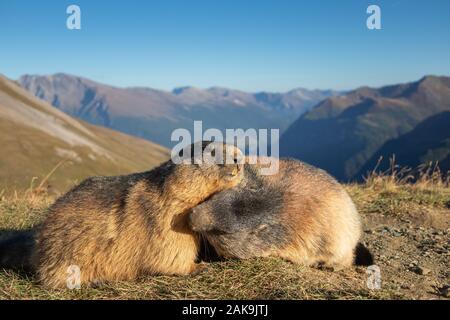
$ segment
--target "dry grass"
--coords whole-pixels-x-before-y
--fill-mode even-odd
[[[429,210],[444,209],[450,208],[450,175],[442,173],[437,164],[428,164],[415,168],[400,167],[395,164],[395,158],[390,158],[391,168],[384,172],[378,172],[376,168],[366,177],[363,184],[350,184],[346,186],[348,190],[355,202],[357,202],[359,210],[364,213],[401,214],[407,213],[412,211],[425,212]]]
[[[408,186],[423,190],[434,189],[439,189],[437,190],[448,188],[450,184],[450,172],[442,172],[439,167],[439,163],[426,163],[416,168],[402,167],[396,164],[395,155],[389,159],[390,163],[389,169],[385,171],[379,171],[378,168],[384,158],[381,157],[378,161],[377,165],[365,179],[364,186],[369,188],[389,190],[395,190],[404,186]]]

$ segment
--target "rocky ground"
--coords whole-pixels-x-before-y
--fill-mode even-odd
[[[396,291],[405,298],[430,299],[449,298],[450,272],[450,194],[448,188],[423,188],[403,185],[394,187],[390,190],[355,186],[349,188],[359,206],[364,222],[364,241],[372,251],[381,272],[382,285]]]

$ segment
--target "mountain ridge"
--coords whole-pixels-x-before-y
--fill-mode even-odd
[[[342,95],[328,98],[324,100],[296,120],[283,135],[280,142],[280,151],[282,156],[290,156],[298,158],[327,170],[341,180],[360,179],[360,171],[364,165],[378,150],[386,142],[409,132],[425,119],[441,112],[450,110],[450,77],[426,76],[417,81],[375,88],[361,87]]]
[[[42,76],[24,75],[17,81],[26,89],[38,97],[45,100],[62,111],[91,123],[108,127],[130,134],[148,139],[167,146],[171,146],[170,135],[173,130],[180,128],[192,129],[194,120],[203,120],[205,128],[215,128],[222,130],[229,128],[277,128],[282,131],[287,128],[292,121],[319,101],[329,96],[340,93],[330,90],[310,90],[299,88],[283,93],[274,93],[264,92],[252,93],[220,87],[213,87],[202,89],[189,86],[175,88],[171,91],[166,91],[143,87],[129,87],[123,88],[107,85],[81,77],[60,73],[52,75]]]
[[[450,111],[445,111],[427,118],[421,122],[411,131],[394,139],[387,141],[367,162],[360,171],[358,175],[362,177],[375,168],[379,172],[383,172],[389,169],[390,163],[390,158],[395,158],[395,164],[401,167],[407,167],[415,169],[422,165],[438,165],[444,172],[445,175],[450,168]]]

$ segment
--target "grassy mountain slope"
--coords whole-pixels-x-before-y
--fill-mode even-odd
[[[168,157],[168,151],[159,145],[104,128],[94,126],[72,118],[43,101],[36,98],[23,89],[17,84],[0,75],[0,143],[1,147],[0,166],[0,190],[6,187],[10,190],[15,188],[22,189],[29,186],[34,176],[41,181],[59,164],[60,165],[48,181],[49,185],[58,191],[65,190],[76,182],[88,176],[120,174],[149,169],[161,162]]]
[[[394,156],[397,164],[403,167],[407,166],[413,168],[425,163],[437,162],[443,172],[450,170],[450,111],[440,113],[430,117],[420,123],[410,132],[387,142],[372,156],[360,171],[361,176],[372,170],[377,164],[380,158],[384,159],[378,164],[378,170],[383,171],[387,170],[389,165],[389,159]]]

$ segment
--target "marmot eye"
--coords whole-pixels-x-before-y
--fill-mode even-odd
[[[211,154],[212,157],[215,157],[215,149],[212,149]]]
[[[234,164],[237,164],[238,163],[238,159],[236,158],[234,158]]]

